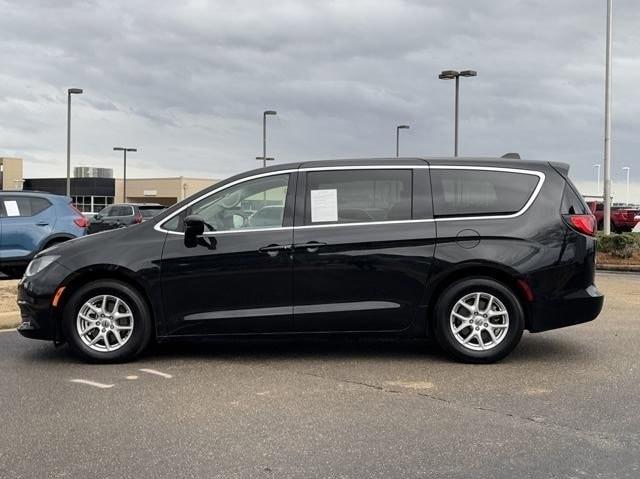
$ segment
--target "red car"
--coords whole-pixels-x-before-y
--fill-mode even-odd
[[[633,230],[636,225],[640,220],[640,210],[638,209],[618,207],[611,207],[611,231],[616,233],[629,232]],[[598,230],[603,231],[604,206],[602,202],[592,201],[588,201],[587,203],[590,209],[596,218]]]

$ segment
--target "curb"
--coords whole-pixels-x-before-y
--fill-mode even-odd
[[[21,317],[20,312],[16,311],[8,312],[0,313],[0,329],[8,329],[15,328],[19,325],[21,321]]]
[[[628,265],[606,264],[597,264],[595,270],[600,271],[624,272],[640,273],[640,265]]]

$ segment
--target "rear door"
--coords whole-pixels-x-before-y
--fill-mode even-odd
[[[46,198],[19,195],[11,196],[7,195],[1,198],[2,204],[2,234],[0,255],[1,259],[15,259],[26,258],[37,252],[46,238],[51,234],[55,223],[54,207]]]
[[[424,294],[434,253],[435,227],[432,217],[428,171],[426,164],[422,167],[340,167],[300,170],[294,234],[294,322],[298,331],[348,331],[403,330],[412,324]]]

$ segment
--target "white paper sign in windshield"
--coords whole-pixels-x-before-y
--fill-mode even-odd
[[[4,203],[6,214],[9,218],[10,217],[20,216],[20,214],[17,202],[13,200],[9,200],[4,202]]]
[[[337,193],[337,189],[325,189],[321,190],[311,190],[311,219],[312,223],[321,222],[334,222],[338,221],[338,214]]]

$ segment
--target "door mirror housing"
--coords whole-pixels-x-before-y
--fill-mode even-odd
[[[95,215],[94,215],[93,219],[99,221],[102,219],[102,215],[101,214],[97,214]]]
[[[185,231],[185,237],[192,238],[198,237],[203,235],[205,227],[205,221],[201,216],[197,215],[189,215],[184,219]]]

